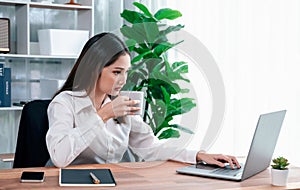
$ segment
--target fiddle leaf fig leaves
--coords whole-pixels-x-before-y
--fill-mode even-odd
[[[192,135],[193,131],[181,125],[174,123],[174,118],[179,115],[184,114],[192,110],[196,106],[194,99],[182,96],[190,90],[183,87],[182,84],[190,82],[186,75],[188,72],[188,63],[183,61],[170,62],[168,52],[176,47],[180,43],[184,41],[174,42],[170,42],[167,36],[184,28],[180,23],[174,26],[167,26],[163,20],[173,20],[182,16],[180,11],[167,8],[163,8],[159,10],[154,14],[144,5],[135,1],[133,4],[139,11],[129,10],[125,10],[120,14],[127,22],[119,29],[125,38],[127,38],[126,43],[132,56],[131,69],[128,73],[127,82],[124,88],[127,90],[136,90],[145,92],[145,98],[146,102],[145,109],[144,121],[148,123],[156,136],[160,139],[173,138],[179,138],[182,131]]]

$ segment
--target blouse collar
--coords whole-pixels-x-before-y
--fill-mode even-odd
[[[67,94],[71,95],[73,102],[75,113],[79,113],[82,110],[89,107],[93,107],[95,109],[94,107],[91,99],[87,94],[85,90],[81,91],[66,91]],[[108,103],[109,102],[111,102],[111,99],[108,97],[106,97],[101,107]]]

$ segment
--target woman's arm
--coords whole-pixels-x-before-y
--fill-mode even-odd
[[[169,139],[168,141],[164,142],[158,139],[153,133],[151,128],[141,120],[141,118],[136,117],[132,117],[131,121],[132,129],[130,136],[129,144],[134,152],[138,155],[143,159],[147,161],[158,160],[165,160],[170,159],[183,162],[194,163],[201,161],[211,164],[219,165],[221,167],[225,167],[224,163],[229,163],[233,169],[235,164],[239,169],[240,166],[237,160],[234,156],[219,154],[210,154],[203,152],[205,151],[187,150],[185,147],[186,143],[182,140],[178,139]]]
[[[168,141],[160,140],[154,135],[152,130],[149,125],[148,125],[142,121],[141,117],[137,116],[132,116],[130,120],[128,121],[131,126],[131,130],[129,140],[129,145],[132,150],[140,157],[144,160],[148,161],[161,160],[166,160],[170,159],[183,162],[194,163],[196,162],[196,155],[198,151],[194,150],[186,150],[180,139],[169,139]],[[180,146],[175,145],[180,143]]]
[[[97,135],[104,135],[101,131],[101,127],[98,127],[104,125],[102,120],[95,114],[91,115],[87,110],[83,111],[79,114],[75,114],[74,104],[70,103],[67,101],[52,101],[49,106],[48,109],[49,129],[46,136],[46,140],[47,146],[52,162],[58,167],[64,167],[68,165],[83,151],[88,147],[96,136]],[[75,126],[78,121],[79,119],[79,125]],[[80,127],[80,123],[84,123],[84,127],[82,124]],[[80,120],[84,120],[84,122],[80,122]]]

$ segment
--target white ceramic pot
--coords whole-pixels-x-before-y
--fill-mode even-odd
[[[288,170],[283,170],[273,169],[272,167],[271,171],[272,181],[272,185],[277,186],[286,186],[287,184],[288,174],[289,170],[287,169]]]

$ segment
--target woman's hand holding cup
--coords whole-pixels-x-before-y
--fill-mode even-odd
[[[136,106],[138,104],[140,104],[140,100],[133,100],[126,96],[117,96],[116,98],[109,103],[105,104],[102,108],[97,111],[98,115],[101,117],[104,122],[106,122],[108,119],[113,118],[121,117],[127,115],[132,115],[136,114],[136,112],[140,111],[141,108]]]

